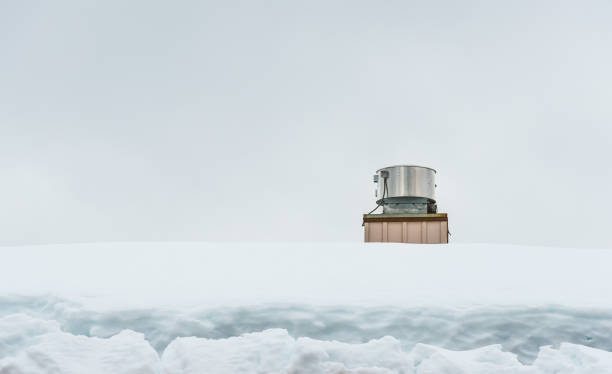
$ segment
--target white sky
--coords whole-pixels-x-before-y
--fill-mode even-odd
[[[612,247],[609,231],[612,178],[609,162],[612,155],[612,3],[605,1],[579,2],[541,1],[440,2],[376,1],[157,2],[153,1],[5,1],[0,8],[0,244],[125,240],[362,241],[361,214],[375,207],[371,175],[378,168],[394,164],[422,164],[437,169],[439,211],[448,212],[453,241],[521,243],[543,245]]]

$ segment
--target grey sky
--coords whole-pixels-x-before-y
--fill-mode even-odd
[[[423,164],[437,169],[439,210],[448,212],[453,241],[523,243],[543,245],[612,247],[609,231],[612,179],[609,163],[612,153],[612,2],[494,1],[489,2],[329,1],[160,2],[142,1],[8,1],[0,3],[0,244],[114,240],[203,240],[362,241],[361,214],[375,207],[371,175],[378,168],[394,164]]]

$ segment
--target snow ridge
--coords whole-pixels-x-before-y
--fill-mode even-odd
[[[531,247],[490,244],[410,245],[386,243],[88,243],[88,244],[0,247],[0,374],[73,373],[274,373],[281,374],[315,373],[611,373],[612,329],[612,291],[612,250]]]
[[[159,356],[141,333],[125,330],[109,338],[89,337],[62,332],[55,321],[45,321],[22,314],[11,314],[0,319],[0,374],[32,373],[99,374],[111,372],[121,374],[191,374],[209,372],[219,374],[250,373],[308,374],[388,374],[525,373],[533,374],[608,373],[612,371],[612,353],[579,345],[564,343],[558,348],[543,346],[532,364],[522,364],[514,353],[503,351],[501,345],[491,345],[467,351],[454,351],[419,343],[410,351],[403,350],[400,341],[390,336],[355,344],[333,341],[324,341],[304,337],[295,339],[284,329],[272,329],[221,339],[187,337],[175,338]]]

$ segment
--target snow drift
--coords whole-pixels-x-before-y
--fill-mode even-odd
[[[392,337],[386,337],[359,344],[291,337],[286,330],[274,329],[223,339],[213,339],[186,337],[174,339],[159,357],[141,334],[126,330],[107,339],[74,335],[60,331],[57,324],[17,314],[0,319],[0,345],[1,349],[0,373],[82,373],[195,374],[205,373],[228,374],[240,373],[341,374],[413,373],[417,374],[496,373],[548,373],[552,374],[575,373],[608,373],[612,368],[612,353],[582,346],[564,343],[558,349],[543,346],[532,365],[522,364],[514,354],[503,351],[500,345],[492,345],[465,351],[453,351],[419,343],[410,351],[404,351],[399,341]]]
[[[110,243],[0,248],[0,373],[311,373],[612,373],[612,290],[612,278],[607,266],[612,262],[612,251],[489,245],[452,245],[442,246],[379,244],[292,244]]]

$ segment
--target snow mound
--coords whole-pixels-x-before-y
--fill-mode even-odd
[[[489,373],[530,373],[536,368],[523,366],[514,354],[502,351],[500,345],[493,345],[467,351],[453,351],[422,344],[418,344],[408,356],[413,360],[415,371],[422,374],[453,373],[468,373],[472,374]]]
[[[453,351],[419,343],[409,352],[403,351],[400,342],[391,336],[359,344],[350,344],[334,341],[323,341],[306,338],[292,339],[285,330],[273,329],[226,339],[178,338],[168,346],[161,358],[162,372],[167,374],[212,372],[220,374],[229,374],[250,372],[258,373],[309,374],[485,374],[493,373],[508,374],[549,374],[612,373],[612,353],[578,345],[562,344],[559,349],[542,347],[536,361],[531,365],[522,364],[515,354],[503,351],[500,345],[492,345],[465,351]]]
[[[411,351],[404,350],[399,340],[388,336],[363,343],[353,344],[335,341],[325,341],[308,338],[294,338],[284,329],[273,329],[222,339],[183,337],[174,339],[159,356],[140,333],[126,330],[108,338],[89,337],[62,332],[54,321],[46,321],[19,314],[13,314],[0,319],[0,374],[32,374],[45,373],[68,374],[86,373],[153,374],[179,374],[204,373],[227,374],[250,373],[307,374],[467,374],[503,373],[553,374],[612,373],[612,353],[588,347],[565,343],[557,349],[548,346],[542,347],[533,364],[522,364],[514,353],[503,351],[501,345],[491,345],[471,350],[455,351],[418,343]]]
[[[482,306],[463,309],[434,307],[355,306],[349,305],[326,306],[283,304],[261,305],[247,305],[238,307],[162,308],[136,308],[96,309],[80,303],[51,296],[41,297],[0,297],[0,318],[9,317],[13,314],[29,316],[39,319],[36,324],[22,325],[23,334],[17,324],[6,323],[2,335],[12,334],[13,338],[6,338],[5,352],[13,345],[19,346],[19,339],[29,339],[31,329],[47,330],[60,328],[64,332],[79,335],[107,338],[126,330],[139,331],[160,355],[176,337],[192,337],[220,339],[276,328],[287,330],[293,338],[306,337],[321,341],[335,340],[350,343],[360,343],[391,335],[400,342],[403,350],[410,351],[418,342],[458,351],[467,350],[500,343],[503,350],[517,354],[521,362],[533,362],[541,346],[559,344],[566,342],[612,351],[612,310],[553,306],[542,307],[520,306]]]
[[[107,339],[74,335],[60,331],[58,324],[53,321],[44,321],[18,314],[6,316],[0,320],[0,373],[4,374],[15,373],[67,373],[88,373],[92,374],[113,373],[123,374],[134,373],[144,374],[160,372],[157,354],[144,338],[143,334],[127,330]]]
[[[190,337],[176,339],[167,347],[162,356],[165,372],[169,374],[182,374],[201,373],[204,367],[211,372],[222,374],[227,373],[239,373],[254,372],[261,373],[280,372],[285,366],[295,347],[295,342],[285,330],[274,329],[258,333],[246,334],[242,336],[216,340]]]

